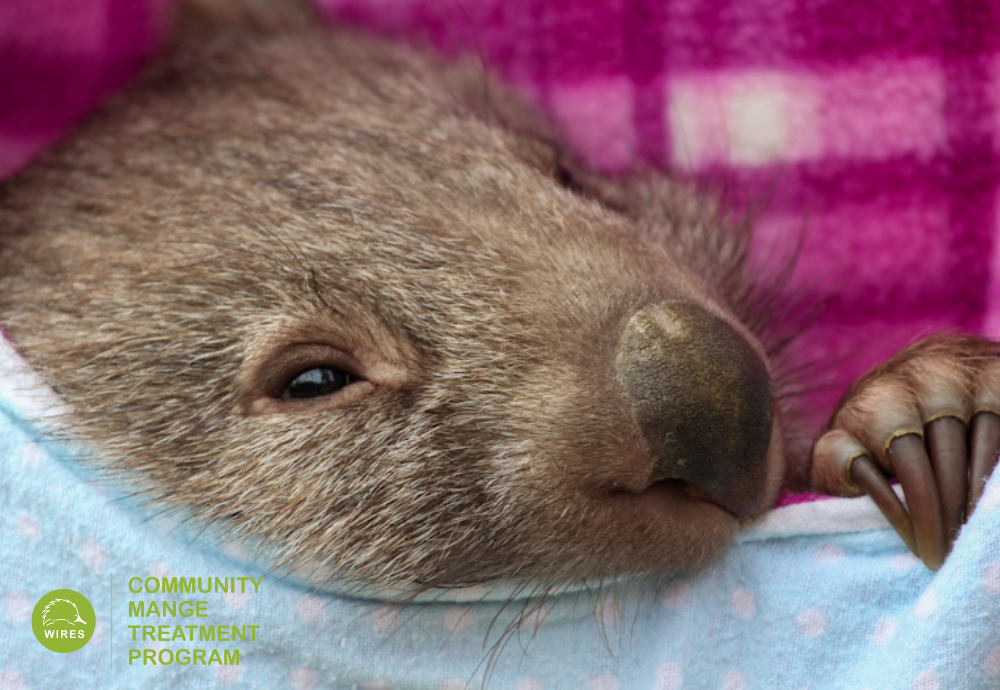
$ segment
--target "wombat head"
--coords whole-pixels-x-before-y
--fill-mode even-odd
[[[672,571],[697,565],[728,543],[742,518],[770,505],[783,475],[783,455],[765,349],[737,313],[746,294],[741,235],[723,223],[714,206],[685,190],[651,178],[618,183],[571,171],[555,147],[496,122],[465,102],[430,60],[360,40],[301,31],[223,35],[180,53],[84,126],[70,141],[0,188],[0,324],[74,410],[73,431],[96,448],[95,462],[125,474],[159,502],[190,507],[203,519],[268,540],[289,563],[381,585],[456,585],[509,576],[563,580],[633,571]]]

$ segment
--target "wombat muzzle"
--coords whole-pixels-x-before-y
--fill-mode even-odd
[[[774,401],[769,373],[761,357],[739,333],[726,322],[698,306],[689,303],[669,302],[645,305],[628,320],[618,344],[615,363],[618,381],[624,386],[631,411],[656,466],[652,476],[658,480],[682,480],[702,489],[713,501],[736,516],[744,517],[752,512],[759,499],[766,473],[766,459],[771,437]]]

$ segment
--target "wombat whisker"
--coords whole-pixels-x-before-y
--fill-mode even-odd
[[[512,640],[517,637],[523,658],[527,656],[527,645],[521,642],[520,633],[527,621],[537,615],[542,609],[555,588],[554,585],[538,583],[522,598],[522,593],[529,583],[525,583],[511,594],[494,616],[484,636],[484,648],[486,652],[470,676],[470,680],[483,668],[481,687],[485,688],[499,664],[499,659]],[[522,601],[521,609],[513,615],[496,640],[486,648],[494,624],[506,609],[507,605],[515,600]],[[541,620],[537,626],[532,626],[532,639],[536,636]]]
[[[283,235],[280,231],[282,225],[264,209],[253,205],[240,205],[241,212],[253,221],[248,228],[263,236],[264,240],[272,240],[285,250],[286,254],[299,266],[303,273],[308,273],[312,270],[305,260],[304,254],[295,237],[287,230]],[[265,246],[271,247],[273,252],[273,245],[266,241]]]

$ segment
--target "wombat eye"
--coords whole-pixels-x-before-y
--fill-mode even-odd
[[[315,398],[330,395],[353,383],[356,379],[348,373],[338,369],[327,367],[316,367],[301,372],[285,385],[279,396],[283,399],[304,399]]]
[[[359,358],[353,351],[324,343],[276,342],[269,344],[265,341],[250,348],[240,383],[240,408],[246,416],[265,415],[310,414],[354,406],[381,388],[399,388],[405,380],[402,368],[381,358],[373,348],[364,350]]]

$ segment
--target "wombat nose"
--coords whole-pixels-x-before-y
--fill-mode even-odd
[[[773,396],[768,371],[762,359],[733,327],[699,306],[687,303],[671,302],[650,304],[637,311],[627,323],[618,344],[615,364],[618,379],[625,388],[632,412],[655,463],[654,479],[680,479],[701,488],[716,503],[740,518],[751,513],[759,499],[766,471],[766,458],[772,430]]]

